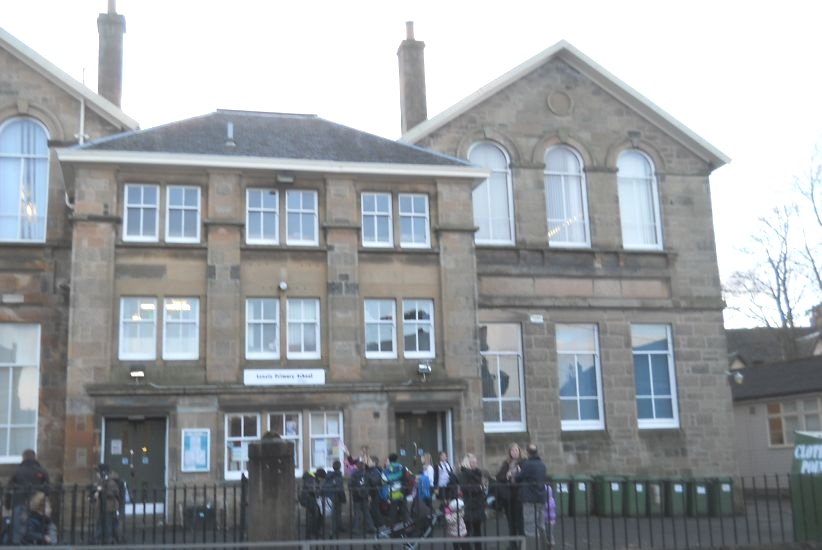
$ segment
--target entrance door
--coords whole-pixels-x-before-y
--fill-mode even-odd
[[[162,511],[155,505],[164,501],[166,445],[166,418],[149,418],[131,419],[107,418],[105,422],[105,441],[104,462],[126,482],[130,499],[135,503],[152,503],[158,512]],[[133,506],[127,506],[127,512],[132,512]]]
[[[399,457],[399,461],[413,472],[418,474],[421,468],[423,454],[428,453],[432,456],[432,461],[436,462],[438,451],[449,449],[447,438],[449,433],[447,429],[445,412],[434,412],[412,413],[397,413],[395,419],[397,444],[396,451]]]

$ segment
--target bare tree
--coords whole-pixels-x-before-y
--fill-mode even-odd
[[[811,283],[815,288],[817,297],[822,301],[822,239],[822,150],[818,147],[812,159],[807,173],[795,181],[795,187],[803,199],[800,211],[803,218],[811,221],[803,231],[804,244],[801,251],[801,257],[807,268],[807,275]]]
[[[760,218],[749,247],[743,250],[754,259],[753,267],[733,273],[725,285],[724,292],[728,306],[755,321],[758,325],[780,329],[780,340],[785,360],[797,355],[796,341],[793,334],[796,327],[797,305],[802,303],[805,286],[805,269],[796,246],[791,223],[796,218],[798,211],[795,205],[775,207],[769,216]]]

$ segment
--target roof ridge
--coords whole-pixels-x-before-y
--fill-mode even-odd
[[[319,118],[317,114],[305,113],[296,113],[276,112],[264,111],[246,110],[230,109],[218,108],[214,114],[235,114],[243,116],[274,116],[283,117],[306,118]]]

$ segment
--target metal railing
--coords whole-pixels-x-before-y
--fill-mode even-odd
[[[238,483],[198,484],[138,489],[129,488],[118,509],[113,511],[97,485],[48,486],[49,515],[53,535],[60,544],[80,545],[87,544],[156,544],[241,542],[247,539],[246,507],[247,499],[247,479]],[[27,508],[18,506],[37,492],[38,488],[22,488],[12,489],[0,487],[0,502],[4,503],[5,526],[8,531],[17,522],[26,522]]]
[[[456,543],[462,548],[471,548],[471,544],[482,539],[482,547],[506,550],[522,536],[539,535],[547,546],[592,550],[658,548],[671,549],[758,546],[799,542],[822,543],[822,477],[774,475],[717,480],[666,479],[558,478],[549,480],[555,500],[555,518],[546,517],[544,506],[526,507],[533,517],[524,516],[518,498],[525,486],[452,486],[450,496],[462,494],[463,506],[452,509],[451,526],[455,520],[472,539],[457,537],[444,516],[450,499],[433,497],[429,505],[421,505],[413,493],[393,502],[381,499],[379,487],[352,492],[347,484],[340,495],[321,488],[313,506],[299,505],[300,480],[292,501],[297,517],[295,537],[309,545],[361,546],[404,544],[408,547],[449,548]],[[128,501],[109,525],[94,487],[68,486],[51,487],[49,497],[58,543],[76,546],[110,542],[119,546],[197,544],[228,547],[248,540],[247,482],[177,486],[130,491]],[[19,497],[0,487],[0,497]],[[529,526],[544,527],[544,531],[526,532]],[[15,510],[7,507],[3,514],[14,516]],[[365,517],[365,513],[373,520],[373,531]]]

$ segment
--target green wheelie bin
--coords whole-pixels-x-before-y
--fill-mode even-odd
[[[686,510],[687,499],[686,482],[681,478],[669,478],[665,484],[665,514],[668,516],[681,516],[685,514]]]
[[[567,476],[556,476],[552,478],[552,487],[553,489],[557,515],[561,517],[569,517],[570,511],[571,491],[572,481],[571,477]]]
[[[687,514],[692,517],[705,516],[709,515],[709,488],[710,484],[709,480],[700,478],[695,478],[687,481]]]
[[[710,511],[710,515],[716,517],[729,515],[733,515],[733,481],[731,477],[720,477],[711,480],[709,495],[710,499],[709,505]]]
[[[637,516],[644,516],[648,515],[648,482],[646,479],[634,476],[630,476],[626,478],[624,486],[624,507],[625,515],[634,517]]]
[[[586,475],[573,475],[571,478],[571,515],[579,517],[591,515],[593,509],[593,477]]]
[[[595,501],[597,514],[601,516],[623,516],[623,490],[625,478],[621,476],[610,476],[604,475],[596,477],[595,490]]]

